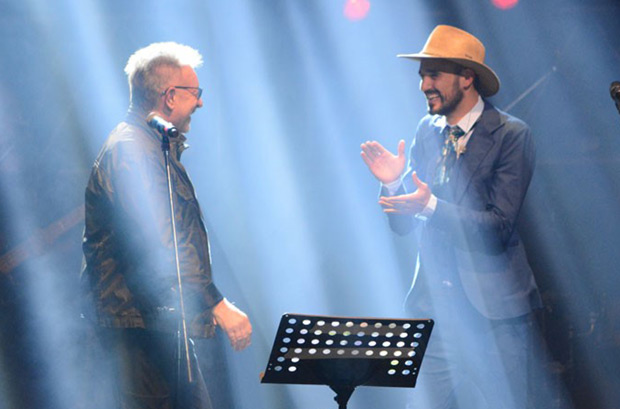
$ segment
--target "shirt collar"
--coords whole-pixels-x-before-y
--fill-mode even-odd
[[[460,119],[455,125],[460,127],[466,134],[473,128],[477,121],[480,117],[484,109],[484,102],[482,98],[478,95],[478,100],[471,110]],[[442,116],[438,119],[437,124],[443,131],[447,127],[451,127],[447,123],[445,116]]]

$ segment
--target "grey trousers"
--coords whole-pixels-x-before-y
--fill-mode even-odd
[[[532,314],[504,320],[491,320],[484,317],[474,308],[460,291],[452,291],[445,294],[435,293],[433,297],[426,295],[408,301],[408,312],[412,317],[435,319],[435,325],[423,360],[416,387],[408,393],[407,409],[526,409],[528,405],[529,384],[536,355],[535,349],[540,347],[540,337]]]

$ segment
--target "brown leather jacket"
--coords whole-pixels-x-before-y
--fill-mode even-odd
[[[94,163],[85,194],[85,229],[83,242],[84,264],[81,277],[85,292],[94,307],[94,318],[100,326],[123,328],[143,328],[167,332],[177,332],[180,313],[176,269],[170,219],[169,197],[160,134],[147,126],[143,118],[132,112],[112,131]],[[189,335],[196,337],[211,337],[214,332],[212,309],[223,298],[212,279],[208,236],[193,186],[180,160],[181,153],[185,148],[185,136],[171,139],[170,165],[182,285]]]

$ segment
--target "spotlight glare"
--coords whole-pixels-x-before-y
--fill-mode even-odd
[[[354,21],[361,20],[365,18],[368,14],[370,8],[370,4],[369,0],[346,0],[344,7],[344,14],[347,19]]]
[[[492,4],[496,7],[500,9],[505,10],[515,7],[518,4],[519,0],[492,0]]]

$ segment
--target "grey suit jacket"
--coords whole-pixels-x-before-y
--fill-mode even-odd
[[[452,182],[453,195],[451,201],[439,199],[435,212],[425,223],[409,216],[389,216],[391,228],[402,235],[416,227],[420,229],[416,275],[425,274],[427,281],[441,280],[449,267],[453,277],[457,278],[467,298],[480,313],[491,319],[503,319],[521,316],[541,306],[540,296],[517,229],[519,214],[534,170],[535,150],[530,131],[526,124],[485,102],[485,108],[475,127],[464,154],[457,162]],[[411,148],[408,171],[403,180],[407,191],[415,191],[410,174],[415,170],[422,181],[431,183],[443,141],[437,121],[440,117],[427,115],[420,122]],[[409,297],[416,297],[416,279]]]

